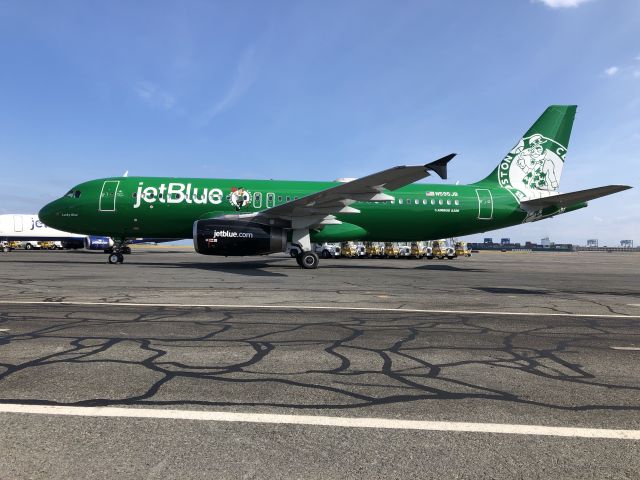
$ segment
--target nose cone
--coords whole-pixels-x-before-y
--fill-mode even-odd
[[[52,227],[56,228],[56,224],[59,223],[59,219],[60,217],[59,212],[58,199],[46,205],[39,211],[38,216],[41,221],[45,224]]]

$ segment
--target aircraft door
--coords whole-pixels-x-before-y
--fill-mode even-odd
[[[17,232],[22,232],[23,230],[23,220],[22,216],[16,215],[13,217],[14,223],[14,231]]]
[[[120,181],[112,181],[108,180],[104,181],[100,196],[99,203],[99,211],[104,212],[114,212],[116,209],[116,196]]]
[[[266,203],[266,207],[269,208],[273,207],[275,202],[275,194],[273,193],[267,193]]]
[[[476,189],[476,193],[478,200],[478,219],[483,220],[491,220],[493,216],[493,201],[491,191],[487,189]]]

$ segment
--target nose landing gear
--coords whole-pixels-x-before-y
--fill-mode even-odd
[[[124,258],[123,254],[119,253],[110,253],[108,257],[108,263],[110,264],[114,264],[123,263],[124,259]]]
[[[124,261],[124,253],[131,253],[130,247],[126,246],[125,243],[126,239],[123,238],[119,239],[114,239],[114,245],[111,252],[108,256],[108,264],[122,264]]]

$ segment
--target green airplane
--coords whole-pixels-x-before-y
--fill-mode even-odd
[[[113,253],[107,258],[109,263],[122,263],[127,239],[142,237],[165,238],[193,238],[196,251],[206,255],[261,255],[284,251],[289,242],[298,248],[297,262],[302,268],[315,269],[320,262],[310,243],[355,240],[380,241],[405,241],[462,236],[539,220],[585,207],[587,201],[630,188],[622,185],[614,185],[562,194],[557,193],[577,106],[550,106],[487,177],[471,185],[419,184],[413,183],[434,173],[447,179],[447,164],[456,154],[451,154],[425,165],[395,167],[357,179],[332,182],[146,177],[117,177],[93,180],[77,185],[62,197],[46,205],[38,214],[45,224],[57,229],[80,234],[111,236],[115,242]]]

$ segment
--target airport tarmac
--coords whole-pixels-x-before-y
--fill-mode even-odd
[[[323,260],[318,271],[303,270],[285,256],[246,259],[203,257],[183,248],[137,248],[122,265],[107,265],[104,254],[88,252],[11,252],[0,257],[0,478],[267,478],[636,478],[640,477],[640,255],[605,253],[481,253],[465,260]]]

